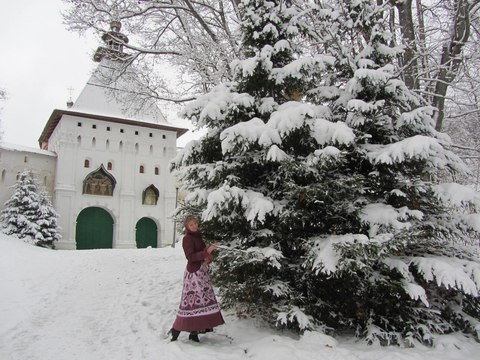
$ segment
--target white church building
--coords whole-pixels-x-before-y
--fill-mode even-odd
[[[25,169],[30,168],[51,195],[53,204],[59,215],[58,221],[62,238],[55,246],[61,249],[126,248],[162,247],[174,241],[174,225],[172,217],[177,201],[177,191],[175,180],[169,171],[169,162],[176,155],[176,139],[188,130],[168,123],[154,102],[144,101],[140,109],[128,105],[129,92],[125,90],[131,81],[127,78],[135,74],[123,72],[121,64],[127,57],[118,39],[128,43],[128,38],[120,32],[120,23],[112,21],[111,30],[102,37],[107,46],[98,48],[94,58],[99,63],[97,68],[76,101],[65,109],[54,109],[39,138],[39,149],[35,150],[4,144],[0,146],[0,199],[3,203],[10,198],[18,174]],[[123,74],[113,82],[104,82],[119,71]]]

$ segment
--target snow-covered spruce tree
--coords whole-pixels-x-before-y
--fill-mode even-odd
[[[297,305],[303,305],[302,291],[298,291],[293,283],[298,273],[302,271],[302,246],[308,234],[303,225],[303,220],[290,217],[290,206],[298,200],[297,182],[306,186],[313,178],[298,172],[310,150],[319,148],[308,124],[295,123],[297,119],[302,122],[308,117],[313,117],[317,110],[292,99],[301,97],[308,82],[312,80],[310,73],[323,67],[334,60],[330,57],[300,58],[295,45],[302,29],[297,20],[301,11],[289,1],[244,1],[242,9],[244,35],[243,44],[246,59],[232,64],[236,78],[230,83],[220,85],[185,108],[185,116],[193,120],[200,127],[206,126],[210,131],[200,140],[189,143],[173,162],[173,167],[189,193],[182,209],[183,213],[197,211],[203,220],[202,227],[206,238],[238,250],[232,251],[222,250],[218,260],[217,281],[221,287],[223,306],[234,306],[240,311],[260,315],[275,323],[279,315],[301,328],[307,327],[310,321]],[[266,129],[268,121],[276,123]]]
[[[306,312],[329,326],[353,328],[370,342],[400,343],[403,338],[410,346],[416,341],[432,343],[434,333],[443,333],[459,329],[479,335],[480,302],[478,298],[480,286],[478,248],[480,197],[478,193],[454,183],[441,183],[447,173],[462,173],[466,167],[449,149],[449,138],[434,131],[433,110],[398,80],[399,70],[392,65],[403,50],[391,46],[391,35],[385,30],[389,4],[378,5],[377,1],[359,0],[334,3],[329,7],[317,8],[316,38],[328,54],[336,59],[329,86],[320,86],[308,92],[308,99],[314,103],[328,105],[332,113],[331,121],[346,123],[355,135],[350,143],[340,146],[329,139],[313,159],[321,176],[318,190],[308,191],[306,206],[324,222],[326,228],[308,242],[311,272],[305,278],[305,285],[310,284],[311,299],[318,298],[319,303],[306,305]]]
[[[233,63],[234,81],[218,86],[185,109],[185,116],[210,130],[205,137],[189,144],[174,161],[172,166],[189,192],[182,212],[196,212],[202,217],[205,236],[234,250],[220,250],[216,272],[223,302],[251,315],[259,315],[274,323],[300,329],[321,325],[338,330],[352,330],[370,342],[400,343],[405,340],[410,346],[416,341],[431,343],[434,334],[460,329],[478,333],[480,272],[478,258],[470,247],[472,236],[480,232],[480,196],[459,184],[439,184],[441,173],[463,171],[462,163],[448,148],[448,139],[434,130],[432,117],[433,109],[427,106],[399,80],[394,61],[402,50],[388,46],[390,38],[383,25],[387,4],[380,7],[371,0],[344,1],[329,8],[310,7],[311,2],[289,1],[244,1],[242,6],[245,58]],[[304,36],[321,44],[323,53],[312,56],[301,54],[295,46]],[[307,25],[302,19],[316,19]]]
[[[28,242],[32,242],[36,245],[44,247],[54,248],[54,242],[60,239],[59,229],[57,225],[57,221],[58,215],[53,207],[46,191],[40,186],[31,170],[25,170],[20,174],[17,182],[14,187],[14,192],[11,198],[5,203],[5,207],[0,216],[4,233],[10,235],[15,235],[20,238],[24,238]]]

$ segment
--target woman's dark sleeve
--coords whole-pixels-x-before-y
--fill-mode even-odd
[[[207,248],[205,248],[200,251],[195,252],[194,243],[190,237],[189,236],[185,236],[182,242],[182,244],[184,251],[186,257],[188,261],[192,262],[201,261],[205,260],[208,256],[209,255],[206,249]]]

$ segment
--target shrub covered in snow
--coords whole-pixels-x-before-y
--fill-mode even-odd
[[[14,187],[14,192],[11,198],[5,203],[5,207],[0,216],[0,220],[2,223],[2,231],[8,235],[15,235],[39,246],[54,248],[54,242],[60,239],[59,229],[57,226],[57,221],[58,215],[52,205],[47,193],[39,184],[30,170],[25,170],[20,174],[17,182]]]
[[[461,330],[480,336],[480,267],[476,239],[480,231],[480,196],[460,184],[440,184],[445,174],[465,171],[464,164],[449,149],[449,139],[434,130],[434,111],[404,85],[393,62],[403,49],[388,46],[390,36],[384,25],[389,5],[370,0],[331,2],[320,7],[310,2],[243,0],[244,58],[232,63],[233,80],[200,97],[185,109],[184,115],[209,131],[203,138],[188,145],[171,164],[189,193],[183,212],[196,211],[201,217],[206,238],[224,245],[218,257],[216,275],[224,305],[235,307],[242,313],[264,317],[277,325],[303,330],[318,326],[339,331],[354,331],[369,342],[412,345],[417,341],[430,344],[435,334]],[[313,54],[301,53],[295,45],[306,39],[322,45],[311,49]],[[312,27],[308,16],[320,17],[323,21]]]

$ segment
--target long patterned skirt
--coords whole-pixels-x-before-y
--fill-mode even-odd
[[[189,332],[206,330],[225,323],[221,313],[213,288],[210,282],[210,278],[208,272],[208,268],[202,266],[198,271],[191,273],[185,270],[182,294],[179,309],[174,323],[172,327],[176,330]]]

